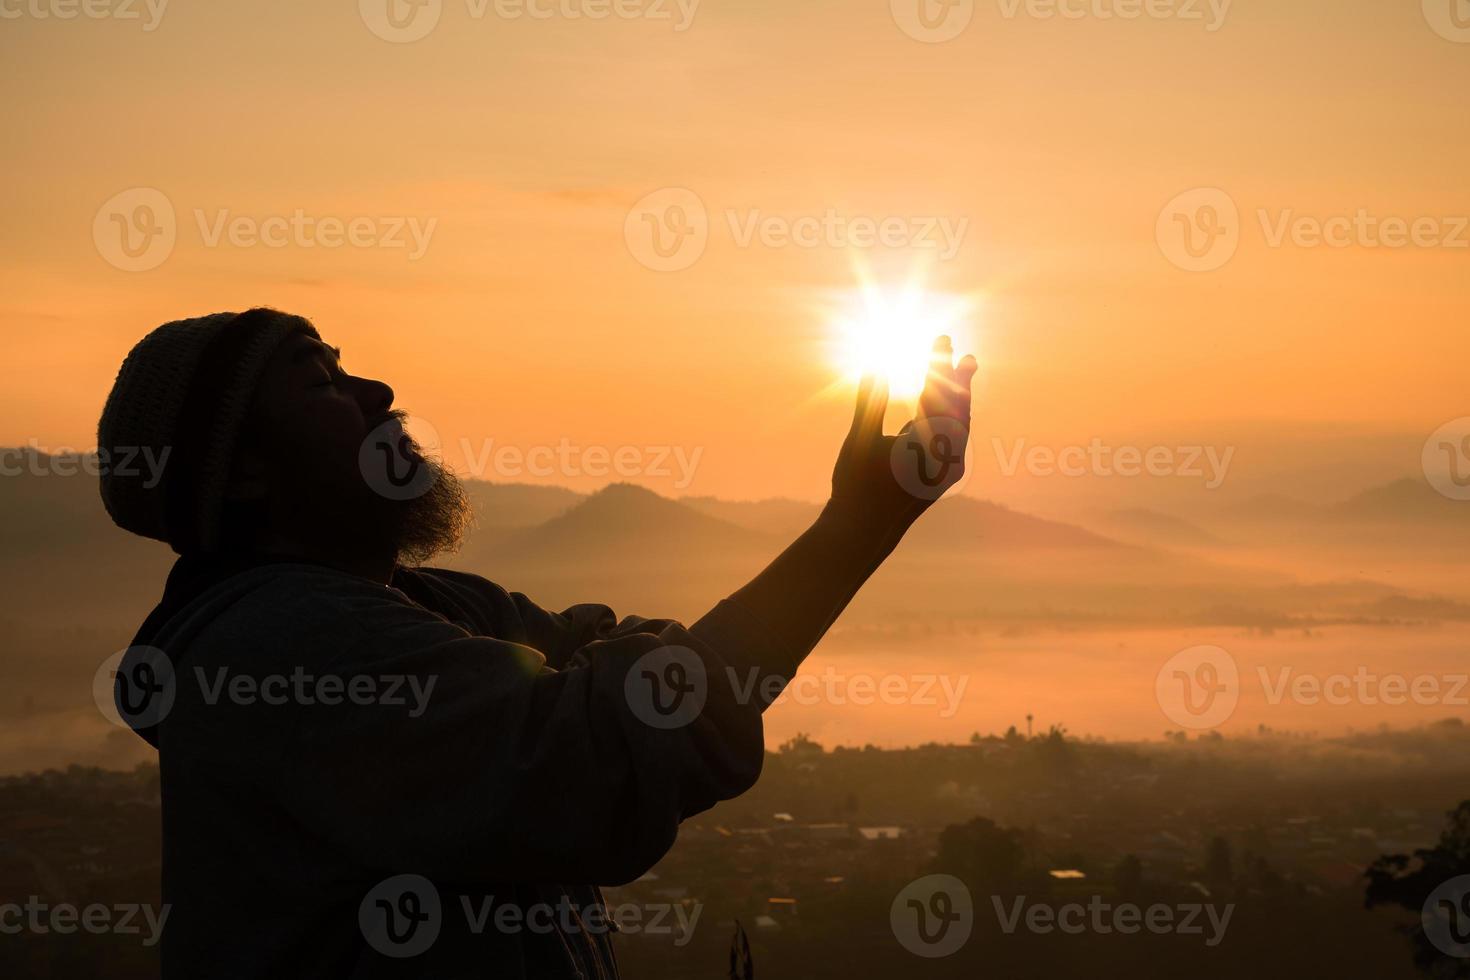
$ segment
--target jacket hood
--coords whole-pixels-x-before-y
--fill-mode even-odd
[[[269,580],[270,575],[246,574],[283,561],[235,556],[195,555],[179,558],[168,575],[162,598],[142,623],[115,671],[114,704],[120,720],[156,749],[159,743],[159,726],[172,706],[176,683],[185,654],[194,638],[228,607]]]

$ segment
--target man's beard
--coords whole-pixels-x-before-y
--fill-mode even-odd
[[[438,461],[424,458],[419,465],[428,467],[434,478],[425,492],[410,499],[398,501],[383,501],[389,511],[386,523],[400,565],[422,565],[438,554],[453,552],[458,549],[473,515],[467,494],[458,478]]]

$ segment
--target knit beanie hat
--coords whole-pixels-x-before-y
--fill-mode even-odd
[[[179,554],[212,551],[219,542],[220,522],[235,446],[266,364],[281,342],[297,331],[317,335],[309,320],[270,309],[259,308],[240,313],[220,313],[166,323],[149,333],[132,350],[121,367],[99,421],[100,491],[105,509],[117,525],[136,534],[166,542]],[[155,461],[154,467],[116,465],[141,458]]]

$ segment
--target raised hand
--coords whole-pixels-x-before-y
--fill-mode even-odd
[[[942,336],[935,340],[926,379],[915,416],[894,437],[883,433],[883,422],[888,403],[887,384],[869,375],[861,381],[851,426],[834,468],[832,504],[843,511],[885,523],[913,520],[962,478],[970,425],[971,383],[978,366],[974,356],[966,355],[956,366],[950,337]]]

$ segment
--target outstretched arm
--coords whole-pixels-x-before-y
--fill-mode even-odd
[[[940,337],[935,343],[929,371],[916,415],[895,437],[883,434],[883,422],[888,400],[886,385],[870,377],[862,381],[851,426],[834,469],[831,498],[813,525],[764,570],[731,597],[768,628],[794,661],[764,666],[788,680],[869,577],[897,545],[908,528],[943,491],[960,479],[970,420],[971,381],[978,364],[967,354],[956,367],[949,337]]]

